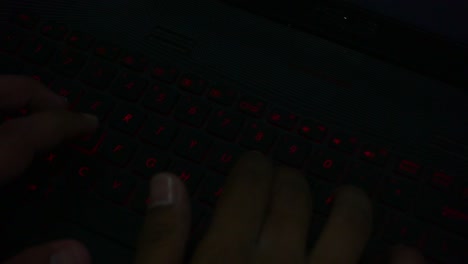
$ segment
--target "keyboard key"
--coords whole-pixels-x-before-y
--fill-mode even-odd
[[[468,205],[461,200],[438,191],[429,186],[425,186],[422,191],[421,195],[419,195],[416,203],[415,210],[416,215],[424,219],[441,225],[455,232],[460,232],[465,235],[468,235]]]
[[[237,91],[231,87],[219,85],[210,88],[208,94],[208,98],[214,101],[227,106],[231,106],[233,103],[237,98]]]
[[[0,51],[3,51],[11,53],[15,53],[18,49],[23,43],[26,37],[23,33],[18,31],[12,28],[1,28],[0,31]]]
[[[420,164],[414,161],[406,159],[400,159],[395,170],[400,174],[409,177],[413,178],[417,178],[418,177],[420,173],[422,168]]]
[[[206,89],[208,85],[208,82],[200,77],[193,74],[184,74],[181,78],[179,82],[179,87],[183,90],[199,95],[203,93]]]
[[[137,180],[137,184],[136,185],[134,194],[130,202],[130,207],[135,211],[140,214],[144,214],[146,211],[150,203],[150,199],[149,195],[150,189],[150,185],[149,181],[143,180]]]
[[[145,119],[145,113],[140,109],[132,105],[121,104],[117,106],[115,111],[111,114],[110,119],[110,126],[125,133],[130,134],[135,134],[137,130],[141,127]]]
[[[210,205],[214,206],[219,198],[223,193],[224,191],[225,177],[220,175],[213,174],[209,174],[203,184],[203,186],[200,195],[200,200]]]
[[[313,181],[312,188],[312,192],[315,197],[314,201],[314,210],[319,213],[326,216],[330,213],[334,199],[334,189],[333,185],[314,179]]]
[[[140,98],[142,94],[146,89],[148,82],[143,78],[136,74],[129,72],[124,72],[120,74],[116,81],[113,85],[112,90],[113,94],[117,96],[122,99],[130,101],[136,101]]]
[[[169,119],[162,118],[157,116],[151,116],[142,129],[138,135],[145,141],[149,142],[162,148],[167,148],[171,145],[179,130],[177,124],[173,120]]]
[[[367,192],[368,194],[372,194],[374,190],[375,190],[382,179],[382,172],[376,168],[370,165],[363,163],[355,163],[351,165],[347,174],[345,177],[344,182],[361,188]]]
[[[109,97],[99,93],[95,92],[89,92],[82,96],[77,106],[77,111],[92,114],[98,117],[100,121],[104,120],[110,112],[114,105],[113,101]]]
[[[132,166],[133,170],[149,179],[156,174],[165,170],[170,162],[169,156],[168,154],[152,148],[147,146],[143,146],[138,152],[133,162]]]
[[[392,211],[386,215],[385,226],[383,233],[383,238],[394,245],[401,243],[412,247],[416,247],[424,245],[427,234],[425,234],[425,230],[422,223],[412,218],[410,218],[400,213]]]
[[[176,153],[181,156],[191,160],[200,162],[205,156],[211,144],[212,140],[204,134],[197,131],[187,130],[187,129],[182,132],[177,141],[176,148]]]
[[[93,153],[97,151],[97,150],[100,146],[107,133],[103,131],[105,130],[101,127],[96,130],[96,131],[92,133],[73,140],[72,139],[71,144],[77,147],[81,150],[88,153]]]
[[[178,100],[179,96],[178,92],[176,90],[169,86],[157,84],[154,84],[144,97],[143,101],[143,105],[149,109],[163,114],[167,114],[171,111]]]
[[[262,116],[263,112],[264,112],[266,107],[266,103],[263,101],[257,98],[250,96],[246,96],[242,97],[239,103],[239,108],[241,111],[246,113],[254,117],[258,117]]]
[[[94,59],[88,63],[83,72],[81,76],[81,80],[86,84],[96,89],[103,90],[108,88],[110,84],[114,79],[117,72],[117,68],[116,66],[103,61],[97,60]]]
[[[306,169],[310,173],[318,176],[329,181],[335,181],[343,175],[346,164],[346,159],[342,154],[329,150],[319,150],[313,155],[308,163],[309,164]]]
[[[173,66],[165,63],[156,63],[152,68],[151,73],[152,77],[160,81],[166,82],[167,83],[171,83],[175,82],[179,74],[179,70]]]
[[[384,202],[401,210],[406,211],[413,202],[413,200],[415,197],[415,190],[417,190],[416,182],[414,182],[405,178],[399,177],[395,175],[392,175],[386,179],[382,187],[381,194],[381,198]]]
[[[427,243],[425,250],[426,254],[430,257],[435,259],[441,263],[445,263],[449,264],[456,263],[467,263],[468,259],[468,252],[466,249],[468,242],[466,239],[456,237],[440,230],[431,230]]]
[[[365,144],[361,150],[360,155],[362,160],[368,161],[377,165],[384,166],[387,161],[390,155],[390,149],[389,147],[381,146],[373,144]]]
[[[196,191],[199,185],[201,180],[205,177],[205,173],[201,167],[192,164],[185,161],[177,160],[171,165],[170,171],[174,172],[185,184],[190,194],[193,195]]]
[[[358,141],[357,137],[349,135],[343,133],[339,133],[335,135],[330,139],[330,147],[344,152],[351,153],[355,151],[358,145]]]
[[[25,46],[22,50],[22,57],[35,64],[40,65],[46,64],[55,52],[57,48],[53,44],[44,38],[38,38],[27,42]]]
[[[451,191],[456,189],[456,185],[457,181],[455,180],[459,178],[460,177],[455,177],[455,175],[444,171],[442,170],[436,170],[431,173],[430,180],[430,184],[435,188],[441,191],[448,193]]]
[[[116,203],[122,204],[126,199],[128,199],[130,194],[136,186],[136,182],[137,178],[131,174],[120,172],[116,170],[106,170],[106,173],[97,179],[97,192],[104,197],[111,200]]]
[[[99,151],[103,157],[111,162],[116,166],[125,167],[134,155],[138,147],[136,141],[121,134],[113,131],[109,131]]]
[[[221,173],[227,174],[228,172],[239,158],[243,150],[235,145],[221,143],[217,142],[213,147],[209,154],[208,161],[208,166]]]
[[[111,43],[105,42],[100,42],[98,43],[97,43],[94,49],[94,53],[98,56],[114,61],[119,58],[122,52],[121,48]]]
[[[239,113],[227,110],[221,109],[217,109],[213,114],[213,116],[209,122],[207,128],[208,131],[214,135],[226,140],[233,141],[238,135],[241,128],[243,124],[244,120],[243,116]]]
[[[294,136],[288,135],[284,135],[280,140],[275,150],[275,158],[291,166],[298,167],[302,166],[312,147],[306,141],[301,138]]]
[[[65,76],[72,77],[76,76],[83,67],[87,59],[86,55],[80,52],[67,48],[66,48],[60,52],[58,52],[57,56],[53,59],[52,65],[53,69],[65,75]]]
[[[68,177],[71,189],[75,191],[84,191],[89,189],[95,181],[105,173],[105,168],[99,165],[97,161],[87,156],[81,155],[76,155],[76,157],[72,160],[71,164],[67,167],[62,176],[63,177]],[[67,192],[67,189],[63,189],[63,191]]]
[[[199,127],[202,126],[208,115],[211,109],[209,105],[205,102],[197,98],[191,97],[183,97],[180,101],[175,111],[175,118],[181,121],[190,125]]]
[[[128,68],[136,71],[141,72],[146,71],[147,67],[148,69],[149,62],[148,58],[143,55],[143,54],[139,53],[127,52],[121,59],[121,63]]]
[[[91,45],[94,41],[94,37],[86,33],[79,31],[72,31],[70,35],[66,38],[66,42],[72,47],[85,51],[87,51]]]
[[[19,12],[12,17],[12,22],[20,26],[28,29],[32,29],[36,27],[38,24],[40,19],[38,15],[32,13],[26,12]]]
[[[55,78],[55,75],[50,71],[46,69],[41,67],[29,66],[30,67],[26,67],[25,71],[26,75],[30,76],[34,79],[38,81],[47,86],[50,85]]]
[[[45,23],[40,27],[40,32],[45,36],[46,36],[55,40],[64,40],[67,33],[68,33],[68,29],[66,25],[62,23],[52,22],[54,21],[50,21]]]
[[[292,129],[295,124],[296,124],[298,117],[294,114],[290,112],[283,109],[276,108],[272,110],[268,116],[268,121],[274,125],[288,130]]]
[[[269,152],[271,146],[272,146],[278,135],[277,130],[269,126],[268,126],[261,122],[253,121],[248,124],[245,130],[241,136],[240,144],[246,147],[251,150],[257,150],[265,153]]]
[[[317,142],[321,142],[325,136],[327,132],[328,129],[322,123],[309,119],[307,119],[302,121],[300,126],[298,130],[298,133],[302,136],[315,141]]]
[[[51,89],[57,94],[67,98],[69,103],[70,104],[74,104],[83,92],[82,86],[70,80],[62,78],[58,78],[50,85]]]

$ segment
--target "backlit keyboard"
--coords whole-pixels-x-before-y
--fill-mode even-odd
[[[314,192],[316,218],[313,223],[311,238],[312,244],[333,204],[332,191],[340,184],[353,184],[361,187],[369,193],[375,205],[375,229],[369,251],[373,251],[376,245],[388,246],[398,242],[417,247],[436,263],[460,263],[467,258],[468,216],[468,183],[466,175],[453,174],[449,168],[433,168],[413,157],[404,157],[393,152],[392,146],[351,132],[342,131],[313,117],[304,117],[249,94],[243,94],[228,84],[212,82],[208,75],[200,76],[169,62],[154,60],[140,53],[130,51],[58,22],[43,21],[37,15],[22,13],[17,15],[6,25],[1,25],[0,38],[0,74],[24,74],[42,82],[56,93],[67,97],[72,110],[90,113],[99,117],[102,126],[94,133],[38,156],[31,170],[36,173],[27,173],[20,182],[11,187],[11,193],[18,203],[24,205],[39,200],[51,203],[69,192],[86,193],[86,197],[75,198],[75,206],[64,213],[64,218],[93,232],[102,234],[131,248],[135,247],[136,234],[141,224],[148,198],[148,179],[156,173],[167,170],[174,172],[185,182],[193,202],[192,241],[197,241],[202,236],[218,198],[223,192],[224,178],[236,159],[246,150],[258,150],[268,155],[279,163],[302,169],[307,177]],[[19,116],[27,115],[27,108],[15,113],[1,115],[1,122]]]

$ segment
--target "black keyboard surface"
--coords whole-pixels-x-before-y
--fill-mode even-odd
[[[315,239],[333,203],[332,191],[341,184],[354,184],[367,191],[375,204],[375,226],[368,253],[377,252],[375,248],[401,243],[417,247],[436,263],[467,263],[468,227],[468,182],[466,176],[451,172],[451,168],[438,168],[421,162],[415,157],[406,157],[393,152],[393,146],[363,137],[357,133],[343,131],[320,121],[320,117],[301,116],[249,94],[242,94],[230,85],[211,81],[209,76],[201,76],[171,63],[153,59],[77,30],[59,22],[43,21],[39,16],[21,12],[12,18],[11,23],[0,26],[0,74],[22,74],[30,76],[43,83],[55,92],[68,98],[71,110],[91,113],[99,117],[102,126],[95,133],[39,155],[30,170],[36,173],[27,173],[20,181],[9,187],[4,196],[13,201],[14,207],[27,207],[40,202],[52,211],[61,208],[61,213],[57,215],[64,223],[51,238],[64,236],[62,229],[75,236],[98,236],[117,243],[129,256],[134,249],[136,237],[144,216],[148,192],[148,180],[155,173],[168,170],[177,174],[186,184],[193,201],[192,246],[202,236],[218,198],[222,194],[224,178],[235,161],[246,150],[259,150],[279,163],[304,170],[315,196],[315,219],[312,224],[311,243]],[[0,123],[11,118],[27,114],[27,109],[0,116]],[[86,230],[83,234],[73,230],[77,226]]]

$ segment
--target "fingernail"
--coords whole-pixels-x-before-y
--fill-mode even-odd
[[[50,264],[70,264],[77,263],[78,255],[77,257],[73,249],[71,249],[67,248],[54,254],[50,259]]]
[[[173,176],[167,173],[162,173],[153,177],[150,184],[150,199],[149,208],[152,208],[162,206],[167,206],[172,205],[173,201]]]

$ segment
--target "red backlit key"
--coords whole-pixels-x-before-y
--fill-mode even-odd
[[[211,87],[209,90],[208,94],[208,98],[214,101],[227,106],[231,106],[236,99],[237,97],[237,93],[235,89],[226,86],[216,85],[218,86]]]
[[[92,152],[96,151],[98,147],[99,147],[106,135],[106,134],[101,126],[98,130],[92,133],[73,140],[72,140],[71,144],[85,151],[86,152]]]
[[[161,172],[166,169],[170,161],[168,154],[152,148],[147,146],[143,146],[138,152],[133,162],[132,167],[136,172],[148,178],[148,179],[153,176],[157,173]]]
[[[65,37],[68,32],[68,28],[65,24],[50,21],[45,23],[40,27],[40,32],[45,36],[46,36],[55,40],[64,40]]]
[[[133,157],[138,147],[136,141],[121,134],[113,131],[109,131],[101,146],[99,151],[100,155],[111,162],[116,166],[125,167],[127,164]]]
[[[294,114],[288,111],[281,109],[276,108],[272,110],[268,116],[268,121],[274,125],[277,126],[287,129],[292,129],[295,124],[296,124],[298,117]]]
[[[243,116],[239,113],[234,112],[229,110],[225,110],[220,108],[213,112],[213,115],[207,126],[207,130],[211,133],[223,139],[231,141],[235,139],[238,135],[241,128],[243,124],[244,120]]]
[[[338,133],[331,137],[329,144],[330,146],[331,147],[344,152],[351,153],[355,151],[358,145],[358,139],[357,137],[341,133]]]
[[[117,96],[122,99],[130,101],[137,101],[141,97],[143,92],[147,89],[148,83],[145,79],[136,74],[126,71],[120,74],[116,81],[113,85],[112,90],[113,94]]]
[[[330,212],[334,199],[334,189],[333,185],[324,182],[319,180],[314,179],[312,185],[312,193],[314,194],[315,200],[314,198],[315,203],[314,210],[323,215],[328,215]]]
[[[211,144],[212,140],[204,134],[202,134],[198,131],[185,129],[179,137],[177,141],[176,148],[176,153],[181,156],[194,161],[200,161],[204,159],[205,155]]]
[[[58,78],[50,85],[51,89],[57,94],[67,98],[70,105],[74,104],[81,94],[82,94],[83,90],[80,84],[78,84],[75,82],[71,80],[62,78]]]
[[[276,129],[265,124],[261,122],[254,121],[249,123],[241,136],[240,144],[252,150],[257,150],[265,153],[269,152],[270,148],[273,144],[276,139],[278,134]]]
[[[44,38],[38,38],[27,42],[25,46],[22,50],[22,56],[29,61],[35,64],[40,65],[46,64],[55,52],[56,48],[52,43]]]
[[[446,194],[436,190],[429,186],[425,186],[422,191],[422,193],[418,197],[415,209],[415,213],[420,217],[429,221],[437,223],[455,232],[460,232],[465,235],[468,235],[468,204],[457,197],[451,197]]]
[[[11,28],[7,28],[7,29],[0,28],[0,51],[10,52],[13,53],[17,51],[20,46],[21,46],[25,39],[25,35],[22,33],[18,31]]]
[[[47,151],[42,152],[36,154],[36,158],[31,166],[32,167],[36,169],[41,169],[47,171],[54,171],[62,166],[64,161],[69,159],[66,156],[68,153],[67,149],[60,147],[61,148],[57,148]]]
[[[31,76],[34,79],[38,81],[47,86],[50,85],[55,78],[55,75],[50,71],[46,69],[41,67],[29,66],[30,67],[26,67],[25,71],[27,75]]]
[[[178,133],[179,129],[176,123],[172,119],[168,119],[157,116],[151,116],[146,123],[140,132],[139,135],[143,140],[162,148],[167,148],[171,145]]]
[[[150,185],[149,181],[143,180],[137,180],[137,181],[134,194],[130,202],[130,207],[135,211],[140,214],[145,214],[146,211],[150,204],[150,199],[149,195]]]
[[[371,195],[375,189],[380,182],[382,178],[382,172],[375,167],[361,162],[357,163],[352,164],[349,169],[347,174],[344,180],[345,183],[354,185],[361,188],[366,191]]]
[[[145,113],[140,109],[132,105],[121,104],[117,106],[115,111],[111,114],[110,119],[110,126],[125,133],[134,135],[142,125],[145,119]]]
[[[99,165],[97,161],[89,157],[85,156],[77,155],[76,157],[67,168],[64,173],[63,177],[67,177],[69,179],[69,183],[72,190],[81,191],[87,190],[96,180],[99,177],[103,176],[105,172],[105,168]]]
[[[414,178],[418,177],[421,171],[422,167],[419,163],[411,160],[405,159],[401,159],[397,164],[396,169],[395,167],[396,172],[397,172],[402,175]]]
[[[190,194],[194,194],[199,186],[201,180],[205,177],[205,173],[201,167],[192,164],[181,160],[177,160],[171,165],[170,171],[174,172],[185,184]]]
[[[382,186],[382,189],[380,194],[382,201],[401,210],[406,211],[413,202],[416,195],[417,186],[416,182],[394,175],[390,175],[385,181]]]
[[[87,64],[81,76],[81,80],[87,85],[99,90],[103,90],[108,88],[110,84],[114,79],[117,72],[117,66],[113,65],[106,62],[94,59]]]
[[[92,114],[98,117],[100,121],[104,120],[113,108],[114,104],[109,97],[97,92],[89,92],[82,96],[77,106],[77,111],[88,113]]]
[[[32,29],[37,26],[38,23],[40,19],[38,15],[32,13],[26,12],[22,12],[15,14],[12,18],[12,22],[18,25],[28,29]]]
[[[430,183],[433,187],[437,189],[448,193],[449,192],[456,189],[456,179],[459,177],[456,177],[452,174],[444,171],[442,170],[436,170],[431,173],[430,179]]]
[[[312,174],[316,175],[324,179],[331,181],[335,181],[342,176],[346,165],[346,161],[345,157],[341,154],[330,150],[319,150],[312,156],[310,162],[308,162],[307,171]]]
[[[116,170],[111,170],[107,169],[104,175],[100,175],[97,179],[96,191],[102,196],[113,201],[113,202],[121,204],[129,197],[131,191],[135,188],[137,179],[134,175],[127,173],[120,172]]]
[[[165,85],[157,84],[153,84],[151,88],[145,95],[143,101],[143,105],[147,108],[156,112],[164,114],[171,112],[179,98],[179,94],[173,87]]]
[[[468,259],[468,253],[467,249],[468,241],[466,238],[457,237],[443,231],[433,229],[429,234],[427,244],[425,248],[426,255],[431,258],[435,259],[441,263],[445,263],[449,264],[456,263],[467,263]]]
[[[298,130],[298,132],[300,135],[317,142],[321,142],[325,136],[327,132],[328,129],[322,123],[309,119],[305,119],[307,120],[303,120]]]
[[[184,74],[181,78],[179,82],[179,87],[184,90],[198,95],[202,94],[206,89],[208,85],[208,82],[200,77],[196,75],[192,74]]]
[[[295,136],[287,135],[283,135],[279,142],[279,143],[274,151],[275,153],[275,158],[291,166],[298,167],[302,166],[307,156],[311,152],[311,147],[308,142],[307,142],[301,138]]]
[[[174,83],[177,78],[179,74],[179,70],[173,66],[170,65],[165,63],[157,63],[152,67],[151,72],[152,77],[160,81],[162,81],[168,83]]]
[[[79,31],[73,31],[66,39],[66,41],[69,45],[73,47],[84,51],[88,50],[91,45],[94,41],[94,37],[86,33]]]
[[[60,51],[54,59],[52,63],[53,69],[61,73],[66,76],[71,77],[76,76],[83,67],[87,59],[87,55],[80,53],[82,52],[75,51],[69,48],[65,48],[64,50]]]
[[[226,144],[218,142],[215,143],[208,156],[208,166],[221,173],[225,174],[231,169],[234,164],[238,159],[243,151],[235,145]]]
[[[418,247],[425,245],[427,234],[425,234],[425,229],[423,224],[415,219],[406,216],[402,214],[395,211],[390,211],[387,215],[385,222],[385,228],[383,228],[383,238],[387,241],[393,244],[403,243],[407,246]]]
[[[245,96],[240,99],[238,106],[241,111],[246,113],[254,117],[258,117],[262,116],[263,112],[265,111],[266,103],[263,101],[257,98],[250,96]]]
[[[136,71],[141,72],[145,71],[148,67],[149,61],[147,57],[140,53],[136,53],[128,52],[121,57],[121,63],[128,68]]]
[[[112,61],[118,59],[122,52],[121,48],[111,43],[105,42],[100,42],[95,46],[94,51],[94,53],[98,56],[108,59]]]
[[[387,161],[390,155],[390,148],[388,147],[380,146],[373,144],[366,144],[361,150],[360,155],[362,160],[368,161],[377,165],[384,166]]]
[[[180,101],[175,111],[175,118],[190,125],[199,127],[203,125],[211,109],[211,107],[205,102],[197,98],[191,97],[183,97]]]
[[[225,177],[220,175],[214,174],[209,174],[203,184],[203,186],[200,195],[200,200],[210,205],[214,206],[221,195],[223,194],[224,190]]]

